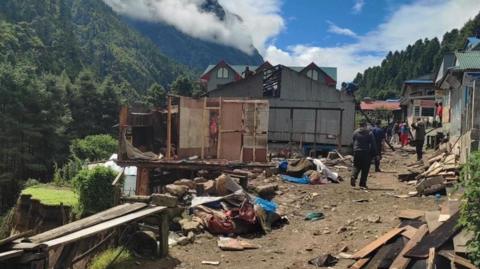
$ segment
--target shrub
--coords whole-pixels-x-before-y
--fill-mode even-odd
[[[24,188],[26,188],[38,185],[41,183],[39,181],[35,179],[29,178],[24,184],[24,186],[23,184]]]
[[[90,170],[85,169],[79,172],[73,180],[73,185],[79,197],[79,204],[78,212],[82,215],[90,215],[109,208],[113,205],[114,193],[113,187],[111,185],[116,176],[114,171],[106,167],[98,166]]]
[[[471,155],[466,165],[463,167],[461,172],[462,184],[464,188],[464,195],[461,208],[460,223],[467,229],[474,233],[473,239],[468,244],[470,252],[469,257],[475,264],[476,266],[480,266],[480,152],[476,152]]]
[[[112,269],[131,268],[134,264],[134,258],[131,253],[127,250],[122,251],[120,247],[112,249],[108,249],[102,252],[98,255],[94,257],[89,268],[92,269],[105,269],[107,268]]]
[[[111,154],[117,151],[117,142],[112,136],[108,135],[91,135],[86,137],[82,139],[77,139],[73,140],[70,149],[72,155],[82,160],[96,161],[101,160],[105,160],[109,158]]]

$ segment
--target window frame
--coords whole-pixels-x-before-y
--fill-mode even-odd
[[[217,71],[217,76],[215,76],[219,79],[228,79],[229,77],[229,72],[228,68],[224,67],[220,67]]]

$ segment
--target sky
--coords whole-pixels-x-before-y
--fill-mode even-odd
[[[221,21],[212,14],[201,12],[199,6],[207,0],[103,0],[119,13],[140,19],[152,21],[159,21],[172,25],[184,33],[198,38],[232,46],[250,54],[256,48],[264,58],[273,64],[296,65],[306,65],[313,62],[320,66],[338,67],[338,83],[352,80],[358,72],[363,72],[366,68],[380,64],[382,60],[389,51],[401,50],[421,38],[441,38],[445,32],[461,27],[470,19],[480,12],[480,0],[217,0],[228,11],[225,20]]]

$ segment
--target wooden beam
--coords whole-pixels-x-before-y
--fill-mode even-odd
[[[434,231],[423,238],[424,239],[420,242],[413,248],[404,255],[410,258],[418,258],[423,259],[427,258],[430,248],[437,248],[443,245],[447,241],[451,239],[460,229],[458,226],[459,213],[457,212]]]
[[[444,257],[448,259],[454,263],[458,264],[469,269],[479,269],[468,260],[460,256],[456,255],[453,251],[446,250],[442,250],[438,252],[439,255]]]
[[[435,269],[435,257],[436,253],[435,252],[435,247],[434,249],[433,247],[429,249],[429,256],[428,256],[426,269]]]
[[[22,255],[24,251],[22,250],[12,250],[8,251],[0,253],[0,261],[7,260],[9,259],[18,257]]]
[[[28,237],[28,241],[35,242],[41,242],[51,240],[69,233],[75,232],[81,229],[95,225],[101,222],[107,221],[114,218],[119,217],[124,215],[138,210],[147,206],[147,204],[143,203],[135,203],[133,204],[125,204],[117,206],[96,214],[91,216],[56,228],[34,236],[29,238]]]
[[[171,136],[172,128],[172,110],[171,112],[172,106],[172,97],[170,96],[167,97],[168,102],[167,107],[167,145],[166,150],[167,150],[166,154],[166,158],[167,160],[171,159],[171,146],[172,140]]]
[[[409,226],[405,226],[406,230],[402,233],[402,235],[409,239],[412,239],[415,234],[417,231],[417,229],[413,227],[408,225]]]
[[[358,260],[354,263],[354,264],[350,266],[350,269],[360,269],[364,266],[369,262],[370,258],[363,258]]]
[[[119,180],[121,179],[124,173],[125,168],[123,167],[122,167],[120,172],[118,173],[116,177],[112,183],[112,187],[113,186],[117,185]]]
[[[123,224],[140,219],[144,217],[164,211],[167,207],[155,206],[157,207],[152,207],[135,212],[131,213],[127,215],[109,220],[95,225],[63,236],[43,243],[47,245],[49,249],[62,245],[77,241],[81,239],[86,238],[103,231],[108,230]]]
[[[28,231],[14,235],[11,236],[4,239],[0,240],[0,246],[8,244],[18,239],[23,237],[30,236],[34,231],[32,230],[30,230]]]
[[[411,259],[404,257],[404,254],[413,248],[428,232],[428,228],[426,224],[424,224],[418,228],[415,234],[405,246],[404,248],[393,262],[390,268],[391,269],[403,269],[407,268],[408,265]]]
[[[404,228],[396,228],[391,230],[377,239],[366,246],[359,251],[354,254],[353,254],[352,258],[355,259],[359,259],[364,258],[381,246],[383,245],[391,239],[401,233],[406,229]]]

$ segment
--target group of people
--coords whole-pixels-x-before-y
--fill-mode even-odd
[[[410,130],[407,123],[395,123],[391,129],[390,137],[387,137],[388,131],[381,127],[381,121],[377,121],[374,126],[368,127],[366,121],[362,120],[358,129],[353,132],[353,167],[351,179],[351,186],[356,188],[356,182],[360,173],[360,181],[359,185],[360,189],[367,189],[367,180],[372,160],[374,160],[376,172],[381,172],[380,167],[380,161],[382,157],[382,153],[384,141],[391,141],[392,144],[397,144],[400,140],[402,147],[408,144]],[[425,136],[425,125],[419,117],[416,123],[412,123],[412,127],[415,131],[414,141],[416,146],[417,160],[421,160],[423,156],[423,148]]]

